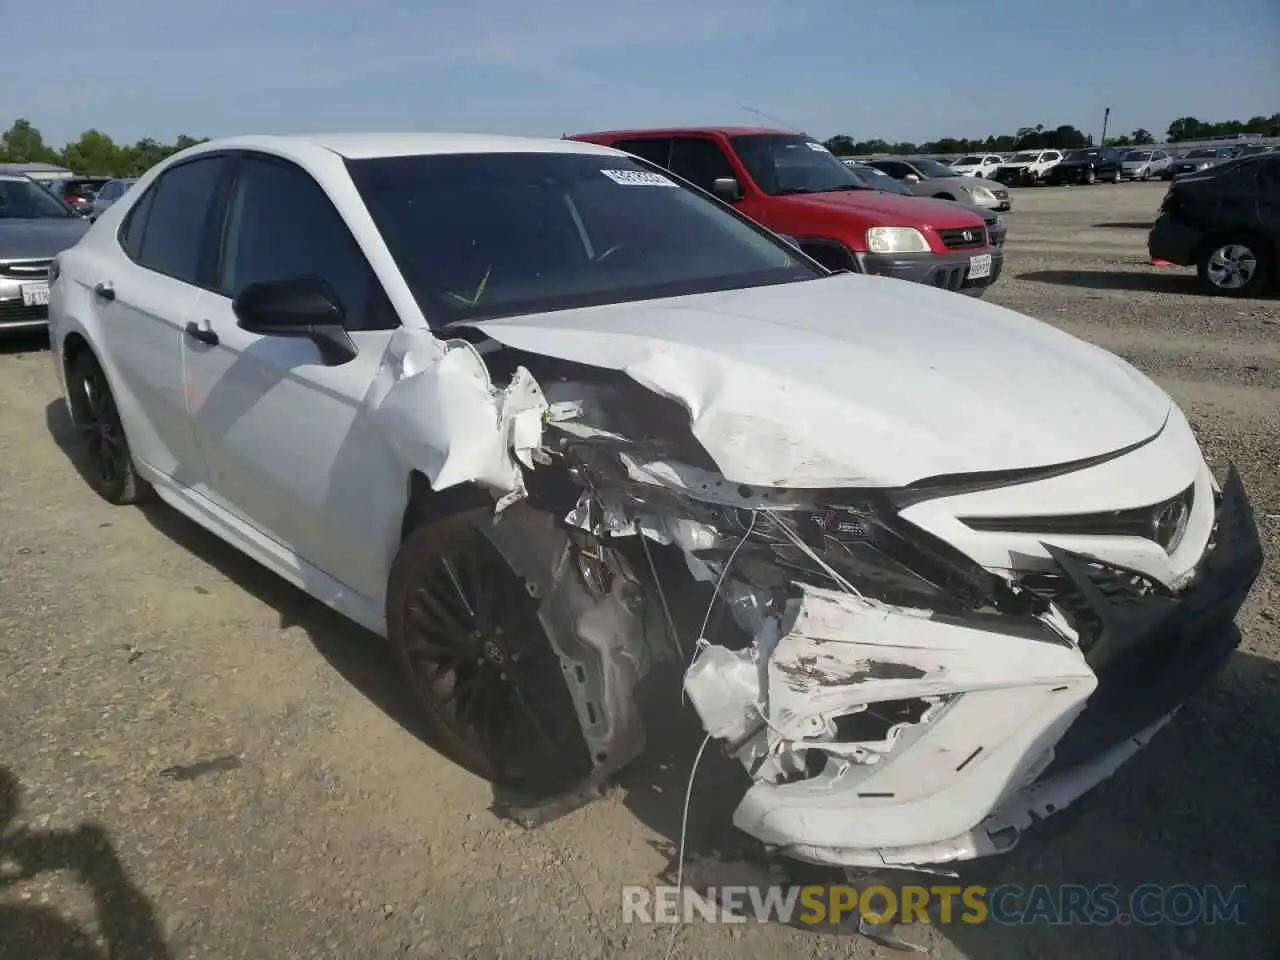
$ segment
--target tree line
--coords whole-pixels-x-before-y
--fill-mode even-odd
[[[0,162],[42,162],[61,165],[83,175],[128,177],[137,176],[172,154],[208,139],[181,135],[170,145],[148,137],[131,144],[118,144],[106,134],[94,128],[86,131],[75,141],[58,148],[46,144],[40,131],[26,118],[18,118],[0,137]],[[924,143],[890,142],[881,139],[857,140],[847,134],[838,134],[825,141],[828,148],[837,155],[858,155],[880,153],[921,154],[1001,153],[1035,149],[1071,149],[1095,145],[1093,137],[1068,124],[1052,128],[1039,124],[1018,129],[1012,134],[989,135],[985,139],[947,138]],[[1247,121],[1204,122],[1190,116],[1171,122],[1164,137],[1165,142],[1177,142],[1238,133],[1253,133],[1280,138],[1280,111],[1268,117],[1256,116]],[[1157,142],[1153,133],[1141,127],[1126,135],[1108,137],[1105,146],[1137,146]]]
[[[989,135],[984,139],[948,138],[922,143],[903,142],[893,143],[881,139],[859,140],[843,133],[825,140],[827,147],[836,155],[859,155],[880,153],[913,154],[1005,153],[1020,150],[1047,149],[1072,149],[1094,146],[1094,137],[1069,124],[1052,128],[1038,124],[1020,128],[1011,134]],[[1163,142],[1195,141],[1214,136],[1253,132],[1268,137],[1280,137],[1280,111],[1268,117],[1256,116],[1247,121],[1204,122],[1190,116],[1174,120],[1167,129]],[[1157,142],[1155,135],[1144,127],[1127,134],[1107,136],[1105,146],[1114,147],[1139,146]]]
[[[170,145],[148,137],[131,144],[117,144],[107,135],[95,129],[87,130],[75,141],[58,148],[46,144],[40,131],[27,119],[19,117],[0,137],[0,162],[47,163],[63,166],[81,175],[124,177],[139,176],[152,166],[171,155],[208,139],[181,135]]]

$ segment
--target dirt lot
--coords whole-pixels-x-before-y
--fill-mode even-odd
[[[0,778],[0,824],[12,820],[0,863],[0,956],[25,958],[105,956],[103,942],[124,944],[113,957],[560,957],[663,956],[668,930],[621,925],[619,886],[651,883],[669,867],[695,735],[656,731],[650,754],[609,798],[538,831],[525,832],[495,818],[489,786],[445,762],[419,739],[379,644],[166,509],[110,509],[81,482],[61,446],[68,436],[49,359],[38,337],[0,347],[0,777],[11,777],[16,809],[6,810]],[[1157,378],[1184,405],[1216,467],[1235,458],[1253,495],[1270,560],[1242,618],[1245,644],[1224,676],[1114,779],[1086,798],[1051,835],[1030,839],[996,868],[1000,882],[1247,884],[1253,905],[1246,925],[1209,927],[916,927],[903,932],[938,958],[1272,957],[1280,936],[1280,818],[1275,800],[1280,766],[1280,300],[1237,302],[1200,297],[1188,272],[1147,267],[1144,236],[1164,187],[1132,185],[1018,191],[1005,276],[989,297],[1117,351]],[[843,930],[821,935],[780,926],[693,926],[679,933],[677,957],[882,957],[891,953]],[[700,773],[689,826],[692,854],[705,859],[735,842],[725,823],[742,781],[732,766],[710,764]]]

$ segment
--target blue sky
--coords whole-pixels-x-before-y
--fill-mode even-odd
[[[612,5],[607,0],[495,1],[445,4],[439,0],[220,0],[116,0],[105,7],[82,0],[26,4],[19,18],[10,13],[0,70],[0,104],[7,114],[27,116],[55,146],[93,126],[120,140],[262,132],[422,129],[484,131],[540,135],[624,126],[762,122],[743,105],[780,117],[816,136],[920,140],[1011,131],[1022,125],[1070,123],[1095,134],[1109,105],[1112,133],[1145,127],[1160,135],[1173,118],[1230,119],[1280,111],[1280,0],[1047,0],[901,0],[872,4],[835,0],[653,0]]]

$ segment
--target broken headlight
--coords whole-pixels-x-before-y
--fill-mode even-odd
[[[848,506],[776,510],[708,507],[701,521],[719,532],[721,538],[713,547],[695,552],[705,562],[726,561],[736,547],[735,572],[766,590],[797,580],[822,587],[840,588],[842,579],[862,594],[891,603],[913,606],[973,608],[985,599],[986,573],[954,549],[876,507]]]

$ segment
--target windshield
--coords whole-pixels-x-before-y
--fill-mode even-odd
[[[1098,150],[1072,150],[1065,155],[1064,159],[1068,161],[1082,161],[1098,157],[1100,154]]]
[[[27,177],[0,175],[0,219],[33,219],[79,217],[77,213],[63,203],[46,189]]]
[[[434,155],[350,160],[347,167],[396,263],[432,327],[500,316],[643,300],[806,280],[826,275],[799,259],[787,243],[729,210],[707,195],[684,187],[640,161],[620,156],[571,153],[499,153]]]
[[[1197,149],[1189,152],[1186,156],[1188,158],[1216,158],[1221,152],[1213,149]]]
[[[1127,161],[1144,161],[1152,159],[1152,151],[1130,151],[1124,155],[1123,159]]]
[[[934,160],[924,159],[915,159],[910,162],[927,178],[936,178],[955,177],[960,175],[952,167]]]
[[[984,158],[980,156],[966,156],[954,162],[953,166],[969,166],[980,165],[984,162]]]
[[[867,188],[896,194],[904,196],[913,196],[909,189],[891,176],[878,168],[860,165],[847,165],[858,180]]]
[[[1013,162],[1036,162],[1041,154],[1037,151],[1031,151],[1029,152],[1021,152],[1016,154],[1011,158]]]
[[[803,194],[865,189],[845,164],[832,155],[823,145],[803,136],[783,134],[753,134],[730,138],[734,147],[752,179],[764,193],[771,195]]]

